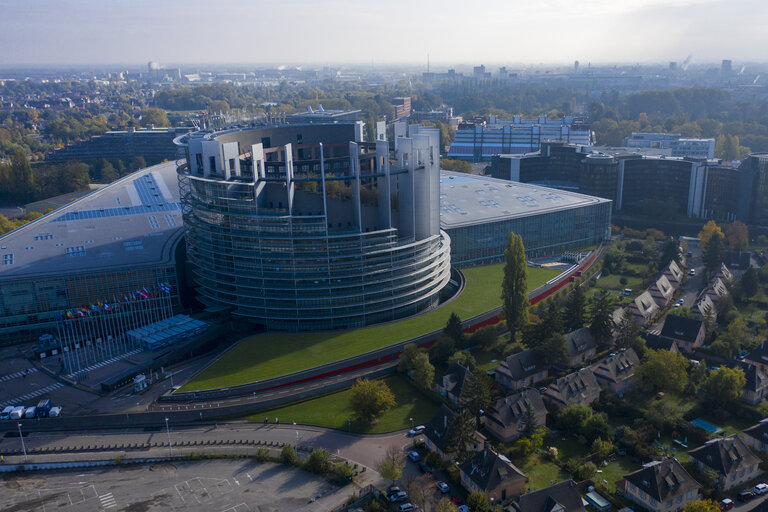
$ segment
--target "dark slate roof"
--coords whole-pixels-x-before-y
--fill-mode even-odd
[[[661,461],[656,461],[647,465],[641,469],[625,476],[625,480],[631,483],[655,499],[660,502],[666,501],[667,497],[691,490],[698,489],[702,486],[690,475],[676,459],[670,458]]]
[[[743,430],[742,434],[751,437],[761,442],[768,444],[768,417],[759,423],[753,426]]]
[[[456,362],[450,367],[448,373],[443,377],[448,377],[449,383],[446,387],[446,392],[450,393],[456,396],[460,396],[469,370],[458,362]]]
[[[509,355],[500,365],[501,371],[510,375],[513,380],[519,380],[548,368],[544,360],[539,354],[532,350],[526,350],[515,354]]]
[[[591,367],[594,373],[613,382],[621,382],[633,376],[637,367],[640,365],[640,361],[634,349],[630,348],[610,355]]]
[[[757,347],[750,352],[745,358],[745,360],[750,361],[761,364],[768,365],[768,342],[764,341]]]
[[[768,376],[757,366],[749,363],[741,362],[738,367],[744,371],[746,381],[744,389],[755,392],[765,388],[768,384]]]
[[[448,431],[455,414],[448,406],[443,403],[436,413],[427,425],[424,434],[427,437],[444,453],[451,452],[454,448],[446,445],[446,440],[448,436]]]
[[[683,317],[671,314],[666,317],[661,333],[661,336],[693,343],[695,340],[703,324],[701,320]]]
[[[663,350],[672,351],[676,344],[675,340],[655,334],[648,333],[645,335],[645,339],[647,348],[655,350]],[[677,348],[679,353],[679,347],[677,347]]]
[[[550,389],[559,392],[559,396],[567,405],[579,400],[572,400],[593,388],[599,390],[599,385],[591,368],[583,368],[579,370],[557,379],[550,385]]]
[[[567,343],[567,352],[569,357],[571,357],[584,353],[593,348],[597,348],[597,344],[588,327],[584,327],[568,333],[565,336]]]
[[[567,480],[543,489],[533,492],[528,493],[518,497],[512,505],[512,509],[517,512],[551,512],[558,504],[564,512],[584,512],[585,510],[580,492],[576,483],[572,480]]]
[[[486,448],[465,461],[460,466],[461,471],[469,477],[477,486],[481,491],[486,492],[494,490],[500,486],[508,483],[522,480],[527,481],[528,477],[519,470],[507,457],[499,454],[490,448]]]
[[[690,456],[722,475],[730,475],[731,473],[751,466],[760,463],[760,459],[751,452],[743,441],[739,437],[734,435],[729,437],[711,440],[702,446],[688,452]]]
[[[486,420],[493,421],[504,427],[511,424],[521,421],[522,417],[526,410],[526,405],[529,404],[534,412],[537,416],[542,413],[547,414],[546,408],[539,392],[534,389],[527,389],[519,393],[499,399],[490,407],[486,413]]]

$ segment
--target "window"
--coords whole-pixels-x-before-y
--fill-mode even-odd
[[[234,158],[230,158],[229,161],[229,169],[230,171],[234,171],[235,169],[235,160]]]
[[[210,156],[212,157],[209,157],[209,162],[210,172],[215,173],[216,171],[216,160],[214,156]]]
[[[203,161],[202,154],[198,153],[196,155],[195,153],[196,161],[196,168],[199,170],[203,168]]]

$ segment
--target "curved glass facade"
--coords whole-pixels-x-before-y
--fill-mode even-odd
[[[361,165],[364,148],[353,142],[348,156],[350,174],[336,176],[337,186],[331,187],[324,167],[331,161],[320,156],[321,176],[296,178],[291,170],[302,168],[301,160],[292,165],[290,157],[299,151],[290,147],[281,148],[282,171],[259,173],[262,147],[253,148],[251,162],[240,158],[240,176],[220,177],[214,172],[204,174],[185,164],[178,169],[189,260],[192,264],[201,301],[210,306],[224,306],[236,315],[254,320],[271,330],[329,330],[353,328],[409,316],[437,305],[440,292],[450,279],[450,240],[443,230],[414,228],[417,209],[404,208],[397,199],[414,203],[419,194],[418,186],[407,187],[414,182],[407,167],[391,172],[389,166],[389,151],[379,143],[378,152],[371,152],[370,165]],[[349,194],[336,192],[348,182]],[[250,179],[245,168],[256,169]],[[224,159],[222,166],[237,167]],[[386,200],[390,190],[400,191]],[[213,159],[211,169],[219,164]],[[439,177],[435,168],[434,181]]]

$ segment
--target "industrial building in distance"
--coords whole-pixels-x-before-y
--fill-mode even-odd
[[[552,142],[543,143],[541,150],[526,154],[502,154],[494,156],[491,166],[491,175],[497,178],[569,190],[612,200],[614,211],[631,214],[663,216],[668,219],[687,218],[711,219],[728,222],[738,220],[751,225],[768,226],[768,153],[753,153],[737,167],[706,158],[649,156],[623,150],[596,152],[581,146]]]
[[[436,307],[456,285],[450,269],[502,261],[510,231],[522,234],[528,257],[548,255],[600,243],[609,233],[612,201],[571,191],[439,170],[438,130],[397,122],[392,142],[385,140],[382,123],[375,141],[364,141],[362,122],[273,125],[187,135],[176,138],[188,155],[188,164],[164,163],[138,171],[1,237],[0,242],[0,336],[28,336],[55,331],[58,316],[71,309],[127,298],[139,291],[168,290],[176,313],[187,299],[198,299],[206,308],[274,330],[323,330],[349,328],[400,318]]]

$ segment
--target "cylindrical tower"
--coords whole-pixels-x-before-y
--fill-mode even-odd
[[[421,193],[425,186],[436,191],[439,184],[439,153],[431,145],[436,138],[421,131],[409,140],[412,153],[391,156],[387,141],[368,143],[356,140],[355,124],[277,126],[217,133],[178,139],[186,148],[187,162],[178,168],[188,251],[201,301],[211,307],[225,307],[237,316],[249,318],[271,330],[328,330],[352,328],[397,319],[434,307],[450,275],[450,244],[448,236],[438,229],[417,229],[416,212],[440,208],[432,194]]]

